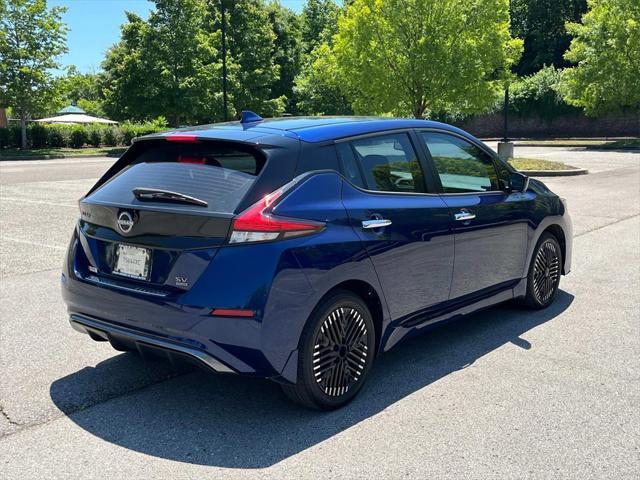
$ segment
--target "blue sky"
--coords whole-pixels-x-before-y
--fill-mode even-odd
[[[154,3],[146,0],[48,0],[49,6],[65,6],[67,10],[63,17],[69,28],[67,43],[69,52],[60,58],[61,66],[76,65],[81,72],[97,71],[108,48],[119,40],[120,32],[120,25],[125,22],[125,11],[132,11],[146,19]],[[301,11],[305,0],[281,0],[281,4],[296,11]]]

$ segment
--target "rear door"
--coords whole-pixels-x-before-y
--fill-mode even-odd
[[[267,159],[260,151],[238,144],[205,141],[196,143],[171,143],[163,140],[146,142],[131,150],[128,165],[89,193],[80,203],[81,218],[78,227],[78,235],[82,248],[75,259],[77,274],[89,279],[156,288],[160,291],[166,288],[187,289],[193,284],[215,255],[219,246],[226,241],[235,210],[252,187]]]
[[[351,224],[363,242],[372,260],[382,286],[393,320],[402,318],[448,299],[453,267],[453,239],[450,231],[449,212],[447,206],[439,196],[433,193],[434,185],[425,176],[414,146],[415,138],[406,132],[398,132],[353,139],[341,142],[337,145],[345,175],[349,180],[343,191],[343,202],[350,218]]]
[[[439,131],[420,131],[419,135],[430,154],[432,165],[440,184],[442,198],[451,210],[451,227],[455,234],[455,264],[450,298],[452,299],[489,290],[502,288],[522,277],[527,244],[526,199],[520,193],[510,194],[505,188],[504,179],[500,179],[492,157],[480,147],[460,136]]]

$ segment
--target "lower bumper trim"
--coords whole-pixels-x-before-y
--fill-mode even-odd
[[[139,333],[127,328],[107,323],[94,318],[83,315],[75,314],[71,314],[69,320],[72,327],[79,332],[102,338],[109,341],[116,339],[120,340],[123,339],[132,343],[137,347],[149,346],[164,350],[168,353],[176,353],[190,358],[196,360],[204,366],[218,373],[236,373],[235,371],[210,355],[200,350],[152,336]]]

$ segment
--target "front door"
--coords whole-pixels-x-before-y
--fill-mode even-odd
[[[450,228],[449,209],[441,197],[434,193],[428,193],[430,180],[426,179],[409,135],[405,133],[389,134],[352,140],[338,144],[345,174],[350,181],[343,190],[343,202],[348,213],[351,224],[363,242],[372,260],[384,292],[391,316],[395,320],[402,318],[448,299],[453,269],[453,239]]]
[[[510,194],[499,181],[494,162],[490,155],[478,146],[458,136],[441,132],[423,131],[418,133],[425,143],[441,184],[442,198],[450,209],[451,221],[455,242],[455,263],[450,298],[453,299],[507,286],[523,276],[527,243],[526,199],[519,193]]]

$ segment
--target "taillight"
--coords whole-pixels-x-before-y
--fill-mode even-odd
[[[265,241],[295,237],[317,232],[323,229],[325,224],[321,222],[280,217],[271,213],[273,203],[284,193],[281,189],[268,195],[245,210],[234,219],[230,243],[239,243]]]

